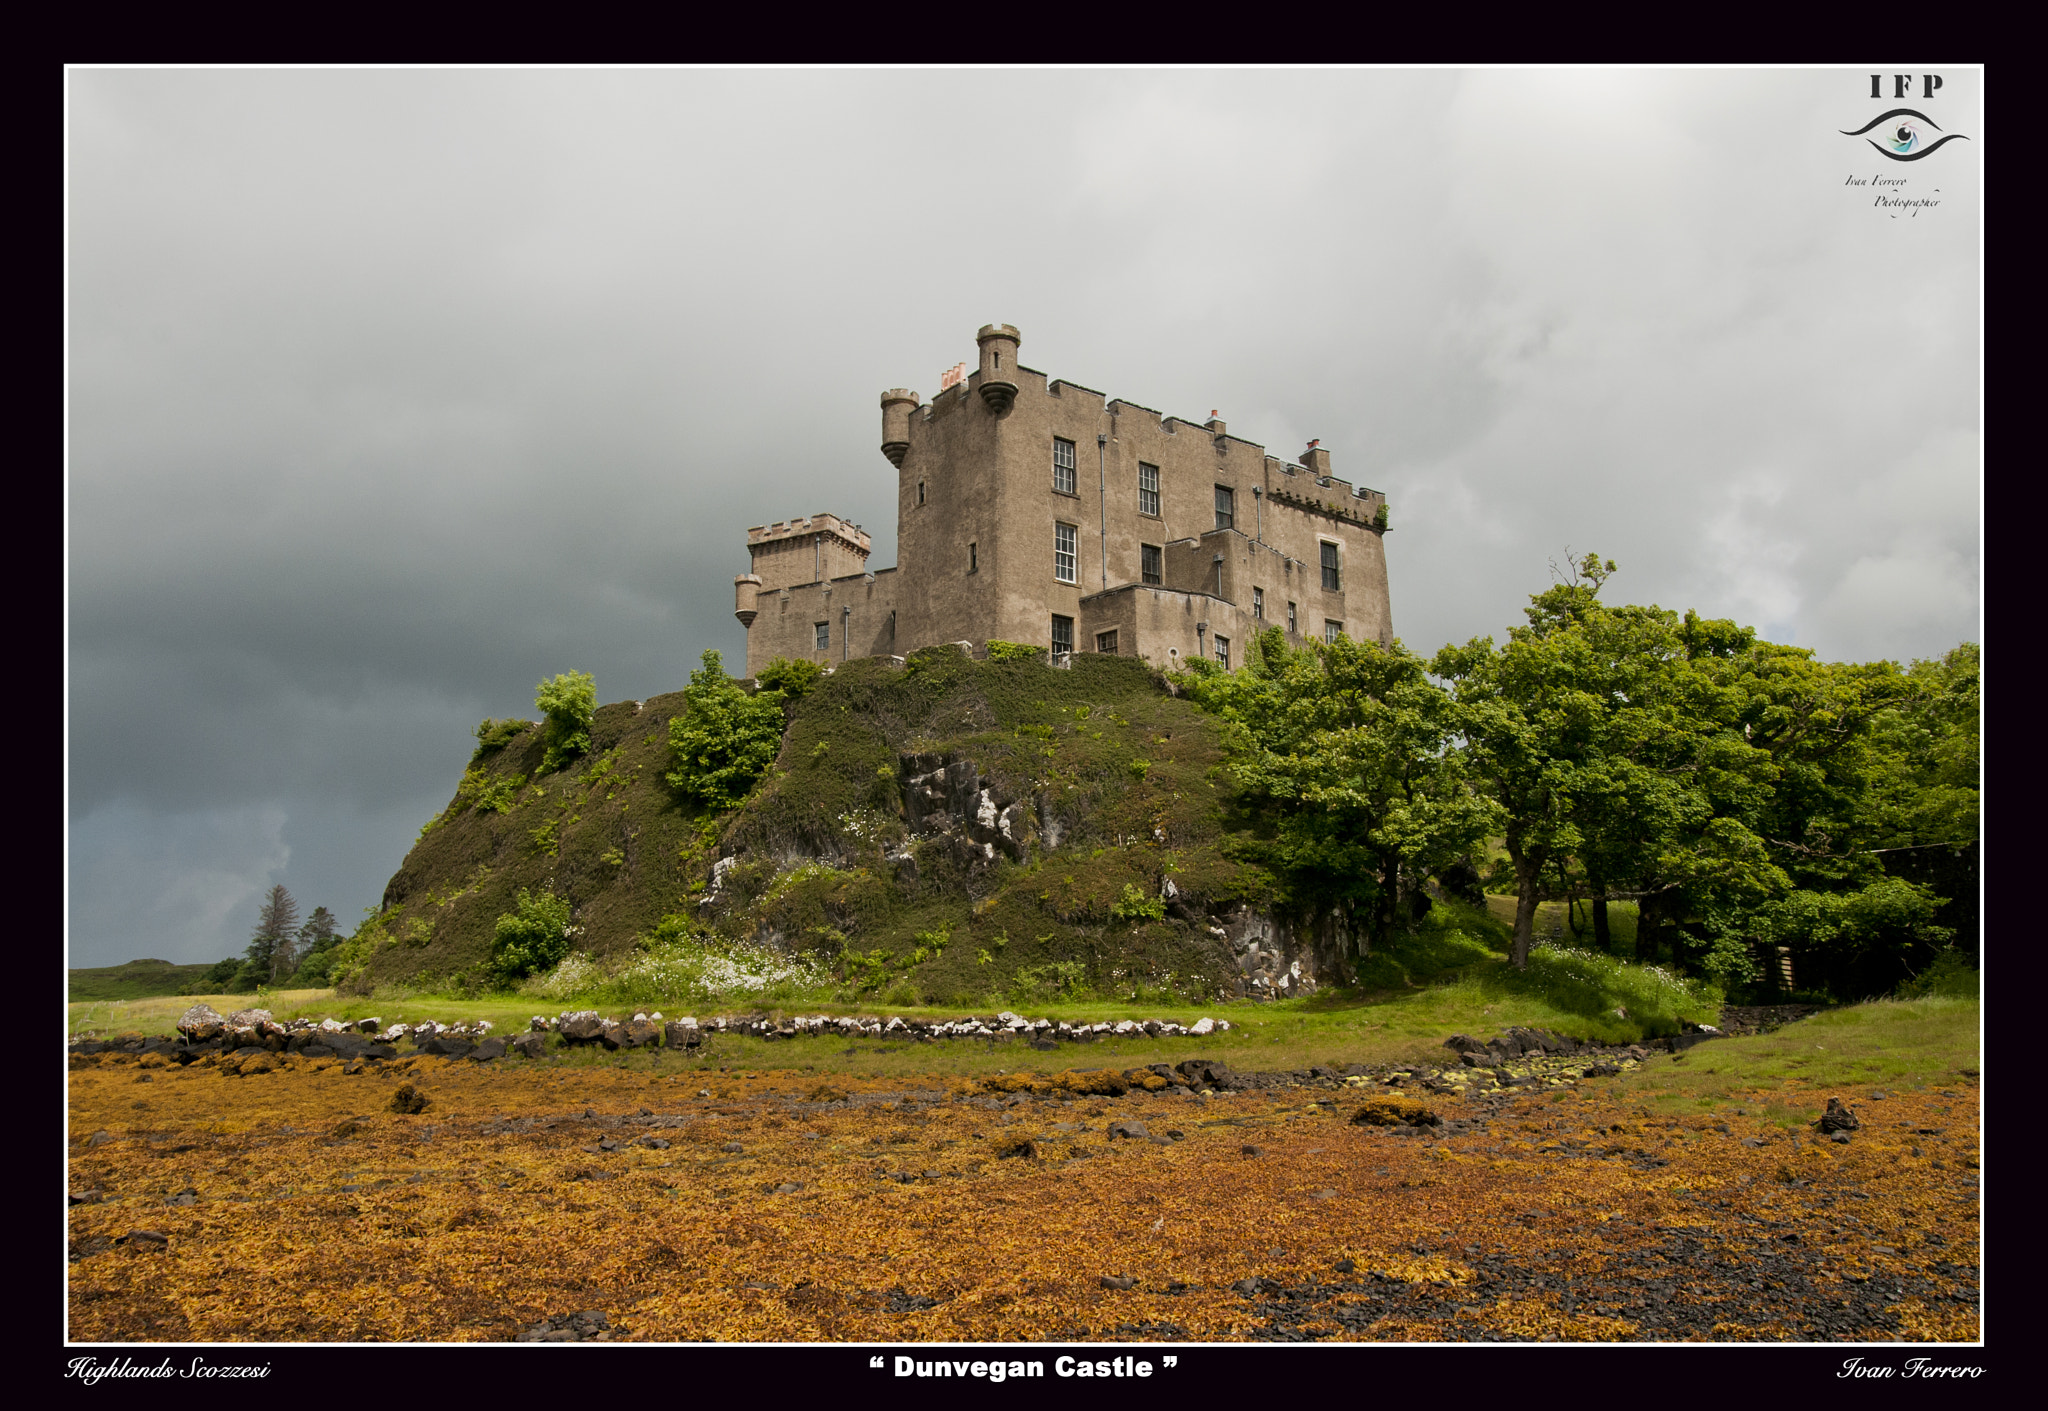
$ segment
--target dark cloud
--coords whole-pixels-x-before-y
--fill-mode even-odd
[[[893,473],[876,451],[880,388],[935,385],[987,320],[1018,323],[1030,366],[1185,416],[1221,407],[1234,430],[1286,455],[1319,436],[1346,475],[1390,493],[1395,627],[1416,648],[1502,630],[1568,544],[1618,558],[1617,594],[1732,617],[1835,657],[1929,656],[1978,631],[1979,168],[1965,143],[1901,170],[1945,205],[1893,220],[1845,180],[1887,164],[1837,132],[1869,116],[1851,72],[470,73],[75,71],[70,76],[72,948],[75,963],[212,957],[239,946],[273,880],[348,917],[373,902],[420,824],[447,800],[479,716],[530,713],[534,682],[569,667],[594,671],[605,700],[674,690],[704,649],[743,650],[729,599],[747,525],[828,507],[864,523],[893,563]],[[1977,75],[1958,70],[1943,89],[1949,130],[1978,130]]]

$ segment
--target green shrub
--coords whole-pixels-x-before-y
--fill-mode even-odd
[[[458,810],[464,806],[473,807],[477,812],[510,813],[518,793],[527,781],[524,775],[500,776],[480,767],[472,767],[466,771],[457,791],[456,806]]]
[[[541,768],[542,773],[553,772],[590,748],[589,726],[596,710],[594,679],[591,674],[573,670],[538,684],[535,705],[544,715],[543,734],[546,748]]]
[[[529,721],[514,718],[498,719],[485,717],[473,731],[478,743],[471,757],[473,763],[501,750],[528,727]]]
[[[707,650],[684,692],[688,710],[670,721],[671,769],[664,778],[685,799],[719,811],[737,807],[772,764],[779,749],[784,726],[783,696],[776,690],[763,690],[750,697],[723,672],[720,652]],[[782,675],[804,690],[810,689],[798,671]]]
[[[208,989],[203,992],[226,992],[244,963],[242,957],[234,956],[217,961],[205,974],[204,983]]]
[[[1048,652],[1048,648],[1019,643],[992,639],[987,643],[988,659],[993,662],[1025,660],[1044,661]]]
[[[1120,921],[1146,919],[1159,920],[1165,916],[1165,904],[1162,898],[1148,895],[1134,884],[1126,883],[1118,900],[1111,906],[1111,920]]]
[[[1940,952],[1930,964],[1909,980],[1901,984],[1896,991],[1897,998],[1908,999],[1939,997],[1976,999],[1980,993],[1980,976],[1978,971],[1960,951],[1949,949]]]
[[[824,676],[824,670],[818,663],[808,660],[795,660],[778,658],[765,665],[756,677],[760,691],[777,693],[785,705],[793,705],[804,698]]]
[[[512,981],[556,966],[568,955],[575,928],[571,926],[569,902],[546,890],[536,894],[523,888],[516,895],[516,911],[499,915],[495,927],[491,963],[493,972],[501,981]]]

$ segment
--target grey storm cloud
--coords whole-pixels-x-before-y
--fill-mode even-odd
[[[73,71],[68,75],[71,963],[209,959],[239,949],[272,882],[349,919],[374,903],[419,826],[448,800],[481,715],[531,715],[534,683],[567,668],[593,671],[606,701],[677,689],[705,649],[744,652],[730,599],[749,524],[831,508],[874,533],[877,565],[894,562],[894,475],[877,450],[881,388],[935,386],[985,321],[1017,323],[1029,366],[1185,417],[1220,408],[1234,431],[1287,456],[1318,436],[1343,475],[1388,493],[1394,627],[1417,650],[1504,630],[1568,546],[1620,561],[1610,596],[1733,617],[1835,659],[1932,656],[1979,633],[1981,182],[1971,143],[1897,169],[1842,132],[1868,119],[1867,77],[1847,70],[1567,71]],[[1949,72],[1941,99],[1944,131],[1979,132],[1981,73]],[[1848,179],[1901,176],[1940,205],[1896,217]]]

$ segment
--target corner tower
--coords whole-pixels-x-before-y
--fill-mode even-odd
[[[1013,325],[984,325],[977,333],[979,352],[978,386],[981,397],[990,410],[999,416],[1008,412],[1015,400],[1018,390],[1016,379],[1017,355],[1021,339],[1018,331]]]

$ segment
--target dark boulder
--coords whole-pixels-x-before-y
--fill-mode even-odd
[[[509,1042],[501,1037],[487,1039],[475,1047],[467,1056],[472,1062],[483,1062],[503,1058],[509,1050]]]
[[[1824,1134],[1852,1131],[1860,1128],[1860,1121],[1849,1107],[1838,1098],[1832,1096],[1828,1101],[1826,1110],[1817,1125]]]
[[[546,1034],[537,1032],[526,1032],[510,1041],[510,1049],[529,1059],[538,1059],[544,1054],[546,1045]]]

